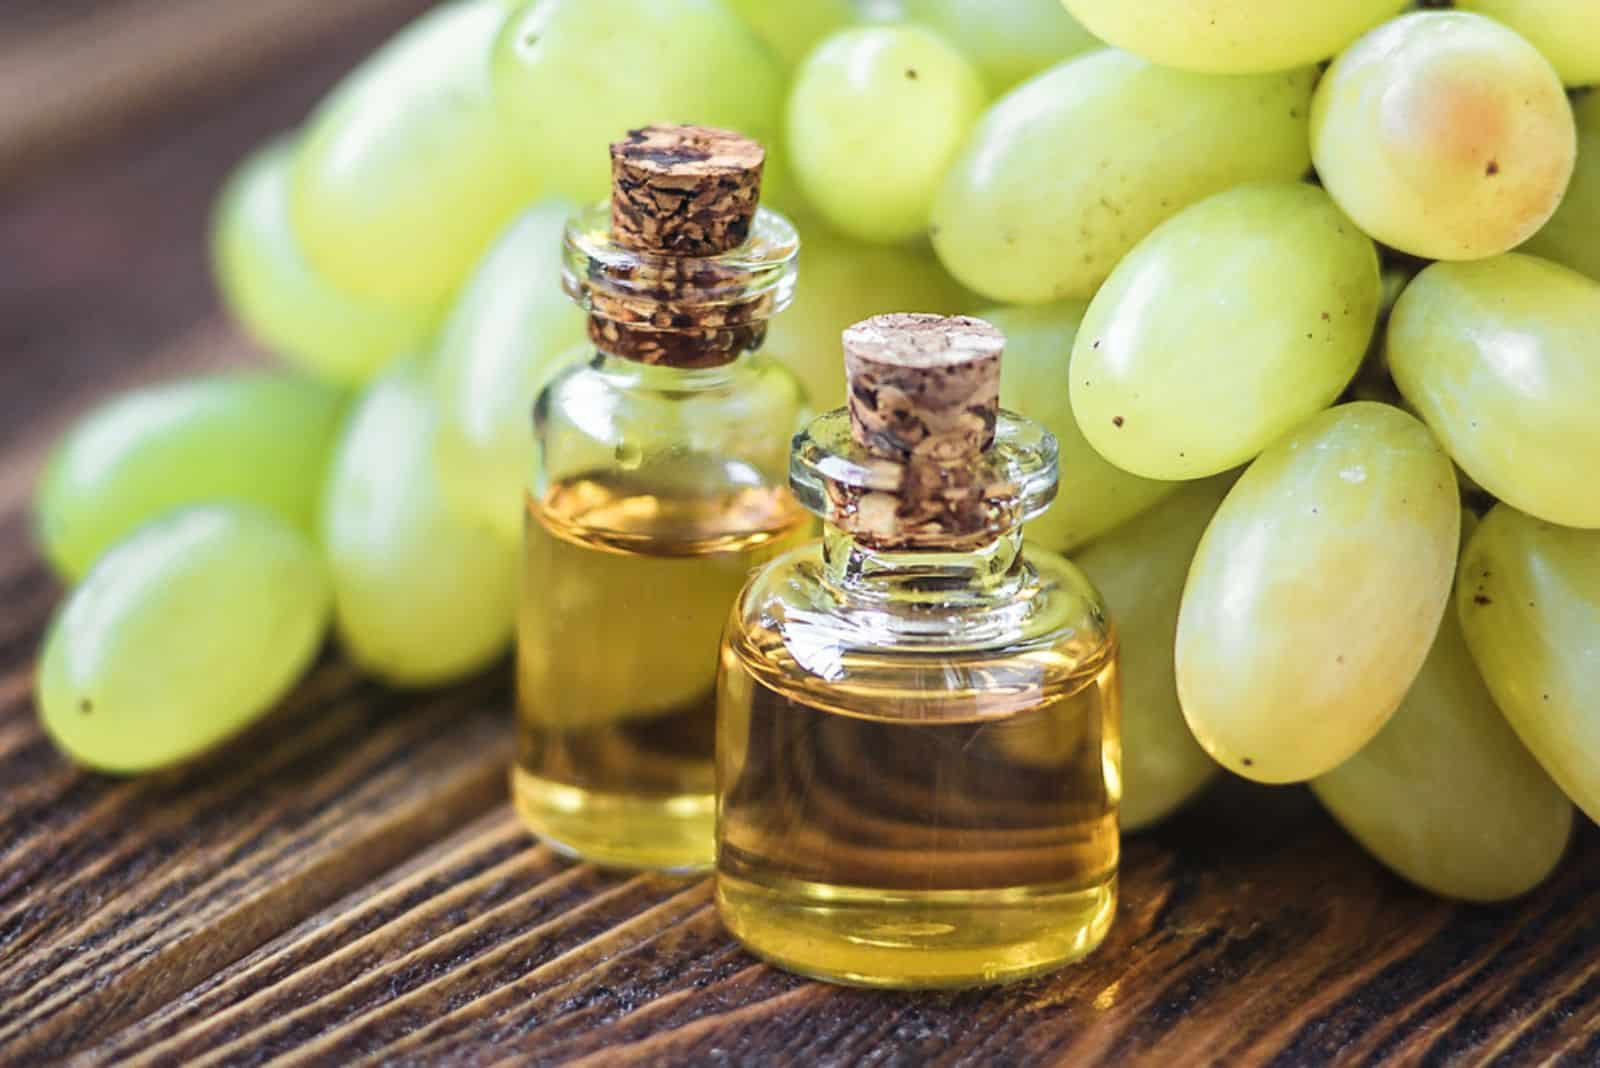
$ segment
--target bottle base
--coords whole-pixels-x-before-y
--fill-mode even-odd
[[[715,797],[710,794],[695,793],[653,797],[605,794],[540,778],[517,766],[511,771],[511,789],[514,805],[525,826],[557,851],[574,858],[607,867],[693,874],[708,872],[714,862]]]
[[[787,880],[768,885],[718,872],[715,896],[724,924],[752,953],[782,968],[809,977],[851,986],[904,989],[959,988],[1008,983],[1049,972],[1087,956],[1105,939],[1115,913],[1117,876],[1092,886],[1042,886],[972,891],[887,891]]]

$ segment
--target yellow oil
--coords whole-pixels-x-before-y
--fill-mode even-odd
[[[654,465],[646,475],[609,470],[562,481],[529,503],[518,640],[518,761],[511,775],[515,805],[530,829],[565,851],[610,866],[687,871],[709,868],[714,856],[714,686],[717,644],[730,607],[751,569],[788,548],[810,530],[810,520],[784,488],[765,486],[739,466],[693,458]]]
[[[938,681],[1028,677],[1004,651],[919,667],[912,656],[853,662],[831,683],[788,669],[761,635],[733,635],[724,649],[718,755],[723,792],[716,894],[724,922],[747,946],[784,969],[852,985],[939,988],[1005,982],[1048,971],[1090,953],[1104,938],[1114,915],[1117,883],[1120,744],[1116,658],[1111,644],[1088,650],[1065,647],[1033,662],[1035,684],[992,692],[966,682],[940,693]]]

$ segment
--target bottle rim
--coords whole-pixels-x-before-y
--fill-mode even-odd
[[[563,244],[563,290],[579,305],[594,316],[613,318],[624,312],[631,331],[677,332],[701,327],[713,315],[719,328],[761,323],[787,308],[793,299],[797,275],[800,240],[794,225],[781,215],[766,208],[758,209],[746,242],[728,252],[710,257],[678,257],[640,252],[617,243],[612,235],[610,205],[608,200],[578,211],[567,223]]]
[[[857,532],[861,498],[873,494],[896,495],[905,476],[906,465],[871,454],[853,440],[848,409],[841,408],[819,417],[793,439],[789,485],[802,506],[829,523],[849,532]],[[1056,497],[1059,475],[1059,445],[1054,435],[1036,422],[1003,409],[998,414],[993,445],[970,464],[968,481],[984,497],[985,525],[981,531],[963,531],[960,540],[998,536],[1045,513]],[[940,542],[935,539],[923,543],[932,546]]]

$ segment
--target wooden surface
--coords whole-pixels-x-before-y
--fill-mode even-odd
[[[1081,967],[1019,987],[954,995],[914,996],[830,989],[759,966],[720,932],[704,883],[608,874],[557,859],[519,830],[505,803],[509,692],[504,669],[443,694],[394,694],[358,678],[332,653],[274,719],[203,764],[161,777],[123,782],[72,770],[39,733],[30,694],[33,654],[59,590],[29,548],[27,502],[44,448],[64,424],[98,399],[131,384],[263,358],[222,320],[207,278],[203,243],[208,205],[224,173],[256,141],[296,122],[330,82],[419,2],[360,3],[272,62],[208,63],[174,96],[161,52],[148,68],[121,58],[119,122],[84,121],[77,104],[43,101],[53,118],[28,125],[26,163],[0,176],[0,695],[0,1062],[6,1065],[479,1064],[805,1065],[1600,1064],[1600,833],[1586,822],[1558,876],[1528,899],[1502,909],[1455,907],[1412,890],[1364,858],[1301,791],[1225,785],[1165,829],[1127,843],[1120,917],[1107,945]],[[0,60],[21,50],[94,39],[79,28],[62,38],[65,15],[125,18],[128,5],[183,6],[185,0],[14,0]],[[0,120],[14,119],[17,101],[0,95]]]

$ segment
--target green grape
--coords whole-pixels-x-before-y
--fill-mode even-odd
[[[1521,739],[1563,791],[1593,820],[1600,821],[1600,708],[1596,702],[1596,680],[1600,678],[1600,533],[1573,530],[1538,521],[1502,503],[1488,513],[1463,554],[1456,599],[1465,637],[1490,692]]]
[[[1560,206],[1541,230],[1520,247],[1520,251],[1544,257],[1582,272],[1600,282],[1600,92],[1595,92],[1582,99],[1575,109],[1579,142],[1577,158],[1573,177]]]
[[[728,4],[782,60],[787,68],[797,67],[815,45],[828,35],[852,23],[856,16],[850,0],[730,0]]]
[[[1401,17],[1368,34],[1340,56],[1317,88],[1311,119],[1312,148],[1319,178],[1341,207],[1371,236],[1403,252],[1430,259],[1477,259],[1505,252],[1533,235],[1556,211],[1573,170],[1576,147],[1574,120],[1560,81],[1547,60],[1517,34],[1490,19],[1461,11],[1426,11]]]
[[[520,539],[525,511],[523,496],[532,445],[531,414],[533,401],[545,379],[585,340],[585,315],[563,294],[561,278],[562,233],[572,207],[566,201],[552,200],[540,204],[517,221],[487,255],[466,287],[442,334],[434,366],[433,383],[438,406],[437,458],[445,492],[465,516],[497,525],[508,539]]]
[[[1552,63],[1565,83],[1570,86],[1585,86],[1600,83],[1600,6],[1593,0],[1457,0],[1456,6],[1491,17],[1507,25],[1529,41]]]
[[[1070,354],[1085,310],[1083,302],[1066,302],[1054,305],[994,308],[979,314],[1006,334],[1006,350],[1002,366],[1001,405],[1042,423],[1056,437],[1060,451],[1060,484],[1057,498],[1045,515],[1027,524],[1027,539],[1054,551],[1068,553],[1147,510],[1179,487],[1179,483],[1147,480],[1121,470],[1100,457],[1084,437],[1072,412],[1067,385]]]
[[[1600,528],[1600,498],[1593,481],[1600,461],[1600,282],[1535,257],[1510,254],[1477,263],[1434,264],[1407,286],[1391,319],[1387,344],[1390,367],[1398,387],[1468,475],[1494,495],[1539,518],[1576,527]]]
[[[292,208],[296,234],[311,263],[339,289],[408,307],[438,311],[507,221],[537,194],[539,184],[519,169],[492,91],[489,62],[496,36],[512,14],[501,0],[455,0],[430,11],[371,57],[322,104],[309,123],[296,160]]]
[[[994,95],[1002,94],[1045,70],[1073,56],[1101,47],[1101,43],[1070,15],[1057,0],[989,0],[977,5],[968,0],[908,0],[904,10],[908,18],[937,30],[971,59]]]
[[[1237,774],[1271,784],[1320,777],[1358,751],[1382,729],[1416,677],[1431,647],[1448,598],[1457,554],[1460,508],[1451,464],[1422,424],[1396,407],[1359,401],[1319,414],[1264,452],[1235,486],[1211,523],[1193,561],[1180,612],[1176,646],[1177,684],[1186,719],[1211,756]]]
[[[1518,896],[1542,882],[1562,859],[1573,822],[1572,805],[1515,736],[1486,688],[1470,656],[1456,615],[1447,611],[1431,652],[1402,704],[1383,730],[1357,754],[1311,784],[1318,799],[1367,851],[1403,877],[1431,892],[1468,901],[1491,902]]]
[[[1065,7],[1099,38],[1167,67],[1219,74],[1240,74],[1278,71],[1313,63],[1336,54],[1365,31],[1401,11],[1408,0],[1318,0],[1314,3],[1286,3],[1281,0],[1233,0],[1227,3],[1174,2],[1170,0],[1063,0]]]
[[[131,391],[113,399],[84,418],[55,446],[34,501],[38,536],[48,560],[68,580],[81,577],[104,551],[148,520],[175,507],[212,500],[242,501],[262,506],[308,532],[313,528],[317,497],[342,414],[344,396],[320,384],[283,375],[251,373],[193,379]]]
[[[270,513],[247,505],[207,504],[178,509],[144,525],[104,555],[58,611],[45,640],[35,683],[42,724],[55,743],[78,764],[113,773],[137,773],[161,768],[196,756],[247,726],[282,698],[315,658],[327,626],[330,598],[325,570],[311,541]]]
[[[718,0],[542,0],[527,7],[507,25],[494,52],[494,83],[503,116],[503,135],[520,149],[532,171],[543,176],[550,190],[586,203],[605,197],[609,187],[609,144],[631,129],[659,122],[692,122],[739,131],[770,146],[776,143],[781,124],[784,77],[775,57],[757,36]]]
[[[970,309],[971,298],[929,255],[907,248],[866,245],[842,237],[821,226],[800,221],[801,265],[795,299],[790,310],[772,320],[765,350],[801,379],[813,410],[826,411],[843,406],[846,398],[841,336],[847,327],[878,314],[903,311],[955,314]]]
[[[1321,189],[1300,183],[1243,186],[1198,203],[1163,224],[1124,259],[1091,302],[1072,355],[1071,402],[1083,433],[1098,452],[1116,466],[1150,479],[1184,479],[1208,476],[1240,465],[1338,397],[1360,366],[1373,331],[1382,295],[1377,251]]]
[[[1020,304],[1089,298],[1127,252],[1159,224],[1189,204],[1247,181],[1299,179],[1308,168],[1307,115],[1315,71],[1245,77],[1195,75],[1164,69],[1117,50],[1101,50],[1073,60],[1029,82],[999,101],[976,126],[934,204],[932,234],[939,256],[959,281],[995,300]]]
[[[889,244],[908,240],[926,229],[938,186],[968,131],[984,108],[985,94],[977,74],[959,52],[931,31],[915,26],[871,26],[844,31],[829,38],[808,57],[798,71],[788,106],[787,143],[794,172],[810,204],[836,229],[857,239]]]
[[[1185,721],[1178,699],[1173,654],[1180,604],[1189,567],[1202,536],[1233,481],[1228,475],[1183,485],[1177,493],[1074,556],[1074,560],[1100,590],[1115,617],[1121,647],[1123,787],[1120,824],[1125,831],[1138,830],[1161,821],[1201,791],[1220,770],[1196,741]]]
[[[334,583],[337,628],[344,647],[357,665],[394,685],[423,686],[446,683],[482,668],[505,650],[512,634],[518,571],[518,543],[483,521],[461,517],[448,503],[434,462],[436,421],[427,380],[421,369],[408,364],[371,384],[351,416],[335,455],[323,502],[321,536]]]
[[[294,144],[285,137],[255,152],[232,176],[218,203],[211,236],[214,270],[226,304],[247,329],[267,347],[313,375],[340,384],[359,384],[372,376],[391,359],[422,344],[434,328],[432,309],[402,308],[341,292],[317,274],[304,258],[290,226],[290,197]]]

